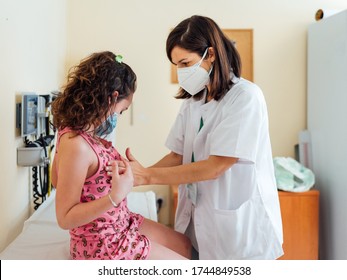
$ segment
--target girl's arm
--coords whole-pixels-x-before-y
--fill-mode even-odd
[[[57,167],[54,171],[58,169],[56,187],[56,213],[59,226],[64,229],[71,229],[86,224],[90,222],[108,210],[114,207],[107,195],[99,199],[85,203],[80,203],[81,192],[86,178],[94,174],[98,168],[98,160],[94,152],[82,137],[78,136],[72,138],[69,133],[62,135],[60,141],[59,152],[55,158],[55,166]],[[133,182],[131,170],[125,162],[125,170],[120,176],[116,164],[113,165],[111,198],[117,203],[120,203],[133,186]]]

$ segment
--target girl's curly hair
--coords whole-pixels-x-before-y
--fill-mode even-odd
[[[106,119],[112,106],[118,101],[126,98],[136,90],[136,75],[128,65],[122,62],[117,61],[114,53],[107,51],[92,54],[88,57],[82,60],[79,65],[72,67],[69,72],[67,82],[62,91],[57,94],[53,99],[51,107],[53,118],[53,126],[58,129],[71,128],[76,131],[85,131],[89,130],[91,126],[95,127],[101,123],[103,119]],[[119,94],[116,100],[113,94],[116,90]]]

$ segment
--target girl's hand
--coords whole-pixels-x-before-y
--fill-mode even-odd
[[[134,184],[134,179],[131,167],[127,161],[123,160],[121,161],[123,167],[121,173],[118,164],[115,160],[111,163],[112,173],[112,180],[111,185],[112,185],[110,194],[113,200],[118,204],[125,198],[132,189],[132,188]]]
[[[113,161],[108,162],[106,167],[105,168],[106,171],[109,176],[112,176],[111,167],[114,161],[118,164],[118,174],[122,175],[125,171],[127,169],[126,164],[126,163],[131,167],[134,179],[134,186],[147,185],[148,185],[148,169],[143,167],[135,158],[131,153],[130,148],[126,148],[126,158],[121,157],[121,160]]]

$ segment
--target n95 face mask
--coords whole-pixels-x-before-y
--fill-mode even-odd
[[[204,53],[200,61],[193,65],[188,67],[178,68],[177,69],[177,73],[179,85],[191,95],[193,96],[194,95],[201,91],[209,82],[209,74],[211,73],[212,69],[208,72],[203,68],[200,66],[203,60],[207,53],[208,48],[207,48]]]

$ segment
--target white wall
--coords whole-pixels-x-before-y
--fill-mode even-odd
[[[178,110],[180,103],[171,97],[176,93],[177,85],[170,84],[170,66],[165,53],[165,41],[170,29],[183,19],[194,14],[199,14],[211,17],[224,29],[254,28],[254,80],[263,89],[268,105],[270,120],[270,126],[274,156],[294,156],[293,147],[297,142],[298,132],[306,127],[306,37],[308,25],[314,21],[314,14],[319,8],[328,9],[347,9],[346,0],[266,0],[262,1],[252,0],[178,0],[172,1],[150,0],[145,1],[139,0],[0,0],[0,61],[1,81],[0,86],[2,131],[7,131],[7,136],[0,139],[1,170],[7,170],[3,176],[2,194],[0,201],[2,208],[0,216],[1,228],[0,250],[6,243],[14,238],[28,212],[29,199],[28,188],[28,169],[16,166],[16,150],[22,143],[15,130],[15,104],[18,93],[23,90],[31,90],[45,92],[56,88],[62,82],[63,72],[84,57],[92,52],[108,49],[122,54],[126,62],[133,67],[138,76],[139,84],[134,101],[133,112],[133,125],[130,125],[130,112],[124,114],[120,120],[117,135],[117,147],[122,154],[127,146],[132,147],[133,153],[145,166],[153,163],[167,151],[164,146],[166,136]],[[62,69],[65,51],[66,55],[65,69]],[[66,7],[68,11],[66,26]],[[65,45],[66,39],[68,44],[66,50]]]
[[[29,168],[16,166],[17,148],[24,145],[15,126],[15,111],[16,103],[20,101],[21,91],[34,91],[41,94],[45,94],[57,89],[62,81],[65,74],[66,34],[66,1],[56,0],[0,0],[0,109],[1,131],[0,145],[1,153],[0,168],[1,172],[0,221],[0,251],[11,241],[15,238],[22,228],[24,220],[28,218],[31,211],[31,198],[29,182]]]

